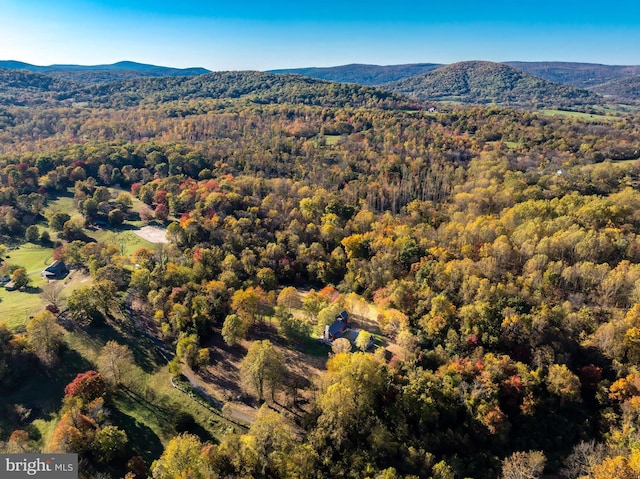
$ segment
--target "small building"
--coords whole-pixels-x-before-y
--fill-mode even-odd
[[[4,287],[6,291],[13,291],[17,290],[17,288],[14,281],[10,281],[6,283]]]
[[[326,341],[331,342],[340,337],[349,329],[348,318],[348,313],[345,311],[343,311],[337,315],[334,322],[330,325],[326,326],[325,330],[324,339]]]
[[[60,260],[56,260],[50,265],[42,271],[42,275],[43,279],[48,280],[57,280],[62,279],[67,276],[69,272],[68,268],[64,262]]]

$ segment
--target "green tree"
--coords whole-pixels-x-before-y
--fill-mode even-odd
[[[285,307],[279,306],[276,309],[276,317],[279,323],[282,332],[288,340],[296,342],[302,342],[310,336],[312,328],[308,321],[302,318],[296,317],[289,312]]]
[[[240,340],[245,338],[247,329],[244,321],[236,314],[226,315],[221,333],[225,343],[231,346],[235,345]]]
[[[58,212],[53,214],[49,219],[49,225],[54,231],[59,232],[63,230],[64,226],[71,218],[67,213]]]
[[[40,243],[44,245],[48,245],[50,242],[51,241],[50,234],[47,230],[43,230],[40,236]]]
[[[581,400],[580,391],[581,393],[581,384],[579,378],[568,369],[566,365],[560,365],[554,364],[549,367],[548,374],[546,380],[548,390],[553,394],[559,396],[562,402],[576,402]]]
[[[111,211],[110,211],[108,215],[108,219],[111,226],[118,227],[122,225],[124,221],[125,217],[125,213],[119,209],[115,209]]]
[[[128,439],[126,433],[115,426],[109,425],[99,430],[96,434],[92,444],[92,449],[94,454],[99,461],[103,463],[109,463],[113,460],[123,455]]]
[[[29,284],[30,278],[25,268],[18,268],[11,274],[11,281],[14,282],[15,288],[18,289],[25,287]]]
[[[243,382],[252,389],[257,395],[259,400],[263,401],[265,388],[269,388],[273,400],[276,388],[281,384],[284,372],[284,358],[282,354],[274,348],[271,342],[267,340],[253,342],[249,348],[247,354],[240,364],[240,371]]]
[[[263,290],[268,291],[274,290],[278,284],[277,278],[275,272],[270,268],[265,267],[258,270],[256,277],[259,285]]]
[[[37,243],[40,238],[40,234],[38,226],[34,225],[30,225],[25,231],[25,241],[33,243]]]
[[[110,308],[116,301],[116,295],[117,289],[115,284],[109,280],[102,280],[95,283],[91,286],[82,286],[74,290],[69,297],[68,302],[69,311],[73,320],[83,324],[102,321],[110,314]]]
[[[82,210],[87,221],[91,223],[97,218],[99,211],[99,206],[97,201],[92,198],[87,198],[82,204]]]
[[[56,363],[58,358],[57,353],[60,347],[63,343],[64,333],[64,329],[57,323],[54,315],[50,312],[45,310],[35,316],[29,322],[26,327],[27,333],[27,338],[29,345],[34,352],[43,363],[48,365],[52,365]]]
[[[176,356],[185,362],[188,366],[192,368],[198,364],[199,342],[198,338],[196,334],[192,334],[188,335],[182,335],[178,341],[176,347]]]
[[[117,197],[115,201],[119,209],[126,213],[130,211],[133,206],[133,201],[131,195],[125,192],[121,192]]]

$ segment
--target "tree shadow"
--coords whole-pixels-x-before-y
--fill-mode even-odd
[[[20,290],[23,292],[29,294],[38,294],[42,293],[42,291],[41,287],[37,286],[27,286]]]
[[[141,334],[134,328],[128,325],[128,321],[121,322],[117,320],[106,320],[103,324],[95,324],[88,327],[83,332],[89,336],[98,340],[104,344],[109,341],[114,341],[129,348],[133,355],[135,364],[141,368],[145,373],[152,373],[158,370],[160,364],[167,362],[157,353],[151,340]]]
[[[150,427],[131,416],[115,408],[112,411],[112,417],[114,421],[121,429],[125,430],[128,438],[128,456],[140,455],[145,460],[147,464],[150,464],[162,454],[163,446],[159,438]]]

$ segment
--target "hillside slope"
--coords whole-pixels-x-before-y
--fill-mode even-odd
[[[587,63],[565,62],[526,62],[515,61],[503,63],[521,70],[525,72],[553,82],[567,84],[582,88],[587,88],[602,84],[616,79],[629,77],[640,74],[640,66],[630,66],[608,65]]]
[[[49,104],[69,105],[79,103],[95,106],[120,108],[143,104],[154,105],[165,102],[201,99],[241,99],[260,104],[302,104],[319,106],[393,108],[409,108],[410,100],[392,92],[370,87],[329,82],[293,75],[279,75],[252,71],[234,72],[218,72],[192,77],[142,78],[89,86],[23,70],[0,70],[0,105],[27,106]]]
[[[602,95],[610,96],[623,101],[640,101],[640,75],[632,77],[616,79],[594,87],[591,90]]]
[[[270,73],[287,74],[294,74],[331,81],[372,86],[379,85],[430,72],[442,66],[441,64],[426,63],[419,64],[390,65],[386,66],[362,64],[353,64],[331,67],[315,67],[291,69],[271,70]]]
[[[573,106],[600,103],[600,97],[592,93],[571,86],[554,83],[534,76],[504,64],[480,61],[470,61],[444,66],[432,72],[385,85],[391,91],[412,96],[421,100],[432,100],[482,104],[493,103],[527,107],[536,106]]]
[[[0,68],[0,105],[15,105],[20,106],[37,105],[61,101],[69,97],[79,87],[76,83],[65,80],[55,78],[43,74],[20,70],[10,70]]]
[[[240,71],[238,72],[216,72],[195,77],[180,77],[156,79],[141,79],[96,86],[87,90],[99,101],[109,103],[115,102],[128,105],[139,103],[153,103],[204,98],[243,98],[259,104],[275,104],[288,103],[324,106],[380,107],[384,108],[406,106],[410,103],[406,98],[384,90],[364,86],[335,83],[293,75],[281,75],[252,71]]]
[[[145,77],[195,76],[209,73],[209,70],[202,68],[174,68],[127,61],[118,62],[113,64],[97,65],[61,65],[39,66],[17,61],[11,60],[7,61],[0,61],[0,68],[15,70],[22,70],[49,75],[57,78],[90,84],[107,82]]]

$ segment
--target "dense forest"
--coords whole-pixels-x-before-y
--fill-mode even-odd
[[[447,106],[435,111],[428,105],[377,89],[244,71],[183,78],[133,80],[86,87],[25,73],[16,76],[0,110],[0,237],[8,248],[27,242],[51,242],[55,258],[92,277],[62,300],[48,293],[48,306],[20,327],[0,326],[0,439],[3,451],[79,452],[86,477],[168,478],[251,477],[448,478],[541,477],[633,478],[640,474],[640,369],[640,116],[626,115],[590,120],[494,107]],[[123,396],[139,394],[124,365],[150,368],[133,347],[106,340],[95,357],[86,356],[63,386],[49,412],[31,407],[21,379],[35,371],[52,381],[71,355],[84,352],[70,337],[93,343],[112,329],[123,330],[133,301],[146,313],[147,327],[173,356],[165,367],[177,378],[224,362],[227,351],[242,351],[243,388],[259,407],[248,427],[230,427],[214,435],[188,417],[175,422],[158,455],[140,453],[133,427],[120,410]],[[306,349],[343,308],[357,316],[356,304],[374,305],[379,347],[372,351],[363,343],[325,349],[318,377],[296,378],[294,355]],[[169,244],[125,254],[119,244],[92,240],[88,233],[100,223],[115,231],[135,223],[165,225]],[[77,215],[47,208],[63,196],[72,196]],[[34,432],[44,418],[53,425],[49,435]],[[13,281],[25,275],[13,267]]]
[[[601,103],[601,97],[586,90],[563,84],[551,82],[504,64],[499,63],[474,61],[457,63],[442,67],[430,72],[390,83],[384,86],[392,91],[411,95],[423,100],[441,100],[475,104],[498,103],[511,106],[532,107],[540,108],[553,105],[562,107],[584,105],[592,105]]]

